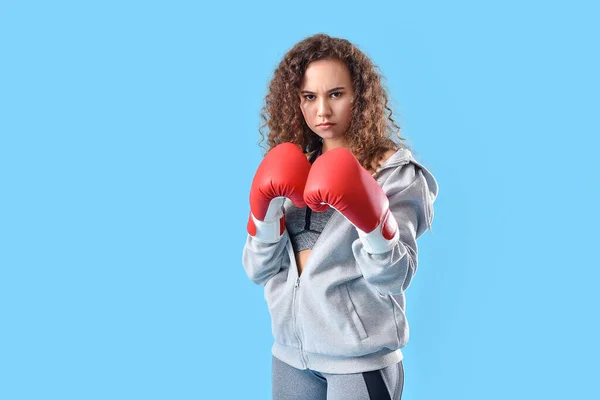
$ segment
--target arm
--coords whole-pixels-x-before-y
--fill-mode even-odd
[[[289,261],[286,263],[287,251],[286,246],[289,241],[289,236],[286,229],[280,240],[274,243],[267,243],[261,242],[249,234],[247,236],[246,242],[243,249],[242,262],[246,273],[250,280],[263,287],[269,279],[278,273],[282,269],[289,267]]]
[[[283,267],[289,267],[289,259],[286,259],[286,245],[290,241],[285,226],[285,214],[283,205],[286,198],[290,199],[296,206],[301,207],[305,206],[302,196],[307,175],[310,169],[310,163],[297,145],[290,143],[283,143],[272,149],[265,157],[259,166],[253,180],[250,193],[250,213],[247,226],[248,236],[243,250],[242,261],[247,275],[254,282],[262,286]]]
[[[353,241],[352,248],[357,264],[367,282],[375,286],[381,294],[399,294],[408,288],[417,268],[418,260],[418,254],[417,239],[430,227],[433,220],[433,204],[437,196],[438,190],[437,183],[431,173],[417,163],[412,161],[395,169],[386,180],[383,185],[383,189],[389,200],[389,208],[397,222],[398,230],[398,239],[388,252],[377,254],[372,254],[366,251],[360,238]]]

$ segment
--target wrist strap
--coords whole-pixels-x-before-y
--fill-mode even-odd
[[[388,209],[387,213],[383,220],[373,231],[366,233],[357,228],[358,234],[365,250],[371,254],[382,254],[392,249],[399,242],[399,232],[396,219]]]
[[[250,211],[250,215],[248,223],[248,233],[256,240],[263,243],[276,243],[281,239],[285,230],[285,216],[283,216],[277,220],[267,222],[256,219]]]

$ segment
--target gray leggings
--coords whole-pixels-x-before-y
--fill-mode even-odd
[[[273,357],[272,364],[272,400],[388,400],[401,400],[404,382],[404,373],[402,361],[398,363],[379,370],[352,374],[336,374],[322,373],[308,369],[304,370],[297,369]]]

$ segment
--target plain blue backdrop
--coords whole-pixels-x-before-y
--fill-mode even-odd
[[[180,1],[1,2],[0,12],[0,399],[270,399],[272,328],[262,290],[246,277],[240,260],[246,235],[249,186],[263,153],[258,144],[261,109],[274,68],[294,43],[319,32],[351,40],[382,69],[395,117],[419,161],[429,168],[440,184],[432,230],[419,239],[419,269],[406,295],[411,338],[404,350],[405,386],[403,399],[599,399],[598,383],[598,203],[599,115],[598,8],[589,1],[486,1],[366,1],[211,3]]]

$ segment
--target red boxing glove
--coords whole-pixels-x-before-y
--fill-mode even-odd
[[[311,165],[299,147],[292,143],[287,142],[279,145],[269,151],[257,169],[252,184],[250,194],[250,214],[247,226],[248,233],[260,242],[269,243],[274,243],[280,240],[285,229],[284,213],[283,204],[287,196],[297,207],[305,207],[306,205],[303,200],[303,193],[306,181]]]
[[[399,240],[397,221],[389,209],[389,201],[382,188],[367,170],[363,168],[355,157],[348,149],[341,147],[329,151],[318,157],[311,167],[304,191],[304,199],[307,205],[316,212],[323,212],[330,206],[336,209],[350,222],[355,226],[365,250],[372,254],[380,254],[389,251]]]

